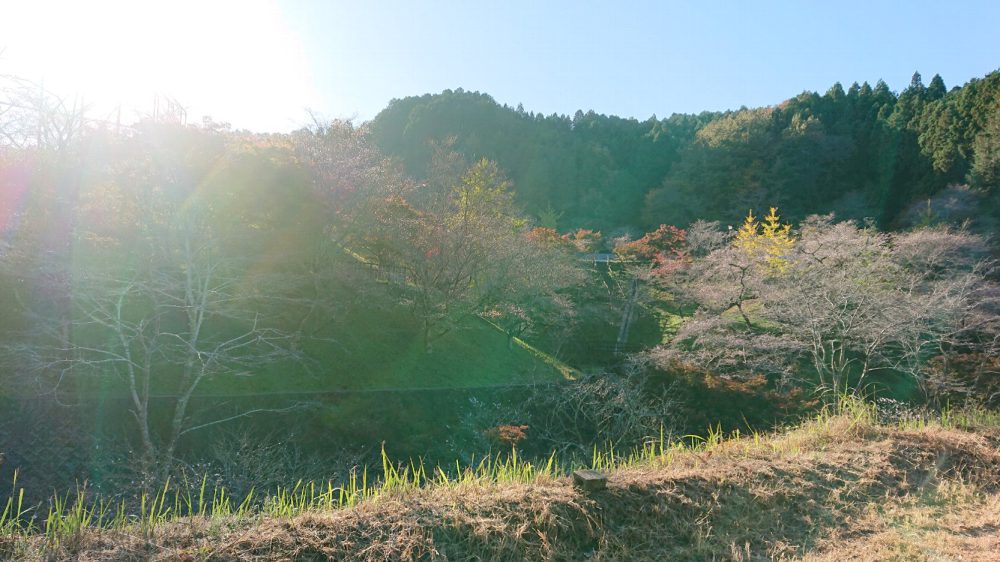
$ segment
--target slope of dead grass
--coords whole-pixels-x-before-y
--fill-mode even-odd
[[[833,416],[772,437],[730,440],[711,447],[642,460],[610,472],[608,490],[586,494],[573,488],[568,478],[541,478],[530,484],[452,484],[383,495],[348,509],[310,512],[289,518],[189,519],[166,524],[147,537],[127,531],[87,532],[48,556],[68,560],[200,560],[223,561],[318,560],[1000,560],[1000,430],[995,426],[964,430],[929,425],[914,429],[889,428]]]

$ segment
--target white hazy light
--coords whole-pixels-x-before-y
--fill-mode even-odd
[[[300,41],[287,27],[277,6],[263,1],[189,1],[147,2],[137,0],[105,2],[30,2],[0,3],[0,73],[43,82],[47,88],[65,95],[78,95],[99,110],[109,111],[120,104],[127,111],[150,112],[155,95],[169,96],[187,107],[190,116],[210,115],[218,120],[233,122],[236,126],[262,130],[287,130],[304,121],[306,107],[317,104],[318,98]]]

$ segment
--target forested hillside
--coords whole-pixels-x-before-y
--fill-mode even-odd
[[[471,158],[484,157],[496,160],[512,178],[518,202],[544,225],[566,230],[581,227],[610,231],[629,227],[643,231],[662,223],[686,226],[694,217],[737,224],[747,208],[760,209],[777,204],[791,220],[835,210],[840,218],[874,218],[885,228],[914,223],[911,209],[953,185],[968,184],[979,191],[955,193],[934,212],[973,215],[996,214],[998,179],[997,149],[1000,144],[1000,71],[949,90],[938,74],[926,86],[918,72],[904,91],[892,92],[884,82],[832,86],[825,93],[805,92],[770,107],[639,120],[579,111],[574,115],[543,115],[500,105],[486,94],[457,90],[395,100],[372,121],[373,138],[382,151],[402,159],[409,174],[427,176],[433,150],[430,141],[444,142],[453,139],[455,149]]]
[[[919,75],[897,96],[882,82],[803,94],[771,107],[638,121],[589,113],[548,117],[500,106],[487,95],[460,91],[395,100],[371,122],[320,121],[286,134],[254,133],[212,121],[191,125],[175,107],[128,125],[96,118],[28,80],[0,80],[0,494],[0,553],[39,551],[93,527],[144,532],[182,513],[246,521],[247,514],[285,515],[373,501],[386,490],[509,480],[530,484],[562,473],[559,466],[630,466],[644,457],[656,464],[687,443],[715,444],[831,412],[859,407],[865,420],[918,425],[933,417],[948,425],[952,408],[993,422],[1000,399],[1000,293],[994,232],[1000,203],[1000,71],[948,91],[937,75],[925,87]],[[367,482],[367,467],[382,464],[381,483]]]

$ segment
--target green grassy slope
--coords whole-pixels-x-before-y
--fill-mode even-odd
[[[515,339],[513,348],[508,348],[507,336],[486,321],[473,317],[464,318],[456,328],[433,343],[433,353],[426,352],[419,325],[405,307],[379,308],[360,306],[351,308],[323,337],[304,343],[301,350],[307,358],[304,363],[277,363],[215,376],[201,381],[194,396],[242,396],[253,395],[422,389],[464,389],[521,385],[558,381],[573,378],[576,370],[525,341]],[[80,396],[125,397],[128,389],[123,380],[108,372],[108,376],[80,378],[75,384],[75,393]],[[153,381],[153,394],[168,396],[176,392],[174,377],[164,377]]]
[[[508,349],[506,336],[488,323],[472,318],[464,319],[459,327],[434,342],[432,354],[425,351],[419,327],[404,309],[394,313],[366,314],[360,311],[344,319],[345,328],[332,335],[329,341],[311,343],[304,349],[314,361],[308,370],[285,366],[272,366],[251,377],[220,377],[203,384],[199,394],[221,394],[428,389],[456,389],[528,384],[561,380],[572,375],[571,368],[525,342],[516,340],[513,349]]]

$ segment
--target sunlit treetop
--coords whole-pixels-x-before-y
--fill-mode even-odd
[[[788,265],[785,257],[794,245],[790,224],[781,224],[776,207],[771,207],[767,216],[759,223],[750,210],[735,238],[734,244],[753,258],[760,258],[773,274],[781,274],[787,271]]]

